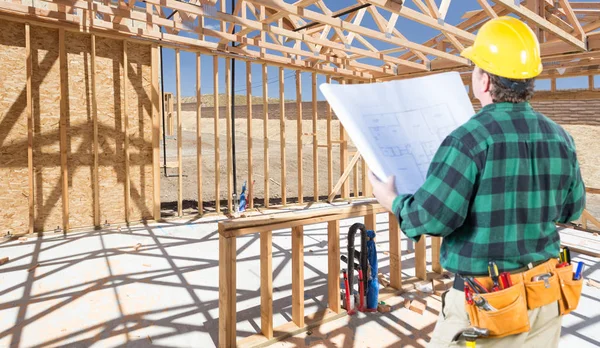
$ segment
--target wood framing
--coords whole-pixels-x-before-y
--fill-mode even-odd
[[[246,92],[247,96],[246,100],[247,110],[247,131],[248,165],[248,197],[250,198],[248,203],[249,209],[254,209],[254,190],[253,167],[253,152],[252,154],[253,146],[253,135],[252,96],[252,66],[251,62],[246,62]]]
[[[233,175],[232,142],[232,109],[231,103],[232,97],[231,82],[231,59],[227,58],[225,60],[225,79],[226,121],[227,157],[226,155],[227,165],[227,200],[228,204],[227,208],[229,213],[233,212]]]
[[[201,54],[196,53],[196,126],[196,134],[197,156],[197,183],[198,191],[197,189],[198,203],[197,208],[199,216],[203,214],[203,210],[202,173],[202,127],[201,123],[202,105],[201,82]]]
[[[415,273],[416,277],[423,280],[427,280],[426,257],[426,236],[422,236],[416,244],[415,242]]]
[[[161,221],[160,192],[160,112],[160,100],[162,99],[159,95],[159,90],[160,92],[158,75],[159,67],[159,48],[157,45],[153,45],[151,49],[151,63],[152,71],[151,75],[152,85],[152,151],[153,154],[152,161],[153,190],[152,197],[153,197],[152,204],[153,219],[156,221]],[[96,137],[97,127],[94,131]],[[97,155],[95,152],[95,159]],[[199,181],[200,186],[201,181]]]
[[[264,203],[265,207],[269,207],[270,196],[269,192],[270,182],[268,173],[269,171],[269,149],[268,126],[268,78],[267,65],[263,64],[261,67],[262,71],[263,100],[263,142],[264,146],[263,163],[264,171],[263,169],[264,185]]]
[[[130,166],[129,138],[128,95],[128,66],[129,64],[127,50],[127,41],[123,41],[123,120],[124,146],[125,166],[125,199],[125,220],[128,225],[130,222],[131,206],[131,189]],[[181,115],[178,107],[178,120],[180,119]],[[177,64],[179,60],[177,50]],[[177,70],[177,75],[179,78],[179,70]],[[181,136],[178,132],[178,138]],[[176,68],[179,69],[179,64]],[[178,106],[181,104],[178,101]],[[180,211],[180,217],[182,214]]]
[[[299,327],[304,326],[304,244],[303,240],[304,236],[303,230],[303,226],[296,226],[292,228],[292,321]]]
[[[432,268],[434,272],[438,273],[442,273],[443,269],[440,262],[440,250],[442,239],[441,237],[433,237],[431,238],[432,244]]]
[[[319,201],[318,178],[319,178],[318,167],[318,148],[319,146],[317,134],[317,120],[318,116],[317,103],[317,74],[312,72],[312,131],[313,153],[313,195],[314,201]]]
[[[328,202],[332,202],[335,196],[341,188],[343,190],[344,185],[348,184],[348,178],[353,169],[361,157],[360,153],[356,152],[350,162],[346,168],[342,167],[343,172],[338,181],[330,193],[327,200]]]
[[[183,119],[181,104],[181,91],[180,62],[180,50],[176,48],[175,53],[176,75],[177,112],[177,162],[178,171],[177,178],[178,176],[177,203],[177,208],[178,216],[183,216],[183,176],[182,143],[183,132],[182,131],[182,117]]]
[[[303,194],[303,160],[302,156],[303,144],[303,132],[302,109],[302,95],[301,72],[296,70],[295,81],[296,79],[296,98],[297,120],[297,133],[296,137],[297,145],[297,167],[298,199],[298,203],[300,204],[304,203]]]
[[[219,92],[218,84],[219,86],[218,65],[219,57],[215,55],[213,58],[213,79],[214,101],[214,126],[215,158],[215,211],[220,213],[220,147],[219,124]]]
[[[272,231],[265,231],[260,233],[260,245],[261,288],[261,332],[267,339],[271,339],[273,336],[273,296],[272,269]]]
[[[66,232],[69,230],[69,201],[67,151],[67,131],[68,109],[68,87],[67,64],[67,60],[65,42],[65,30],[61,28],[59,31],[59,43],[60,77],[60,121],[59,125],[60,137],[60,152],[61,174],[62,207],[63,231]]]
[[[328,308],[336,313],[340,313],[341,309],[340,298],[340,283],[339,279],[340,269],[340,248],[339,244],[340,236],[340,232],[339,221],[330,221],[328,224]]]
[[[278,73],[279,71],[279,93],[280,115],[280,143],[281,165],[281,203],[283,206],[287,205],[286,186],[287,186],[286,163],[286,134],[285,130],[286,128],[285,119],[286,121],[285,112],[285,105],[284,82],[284,69],[280,67]]]
[[[29,221],[28,226],[28,233],[34,233],[35,215],[35,211],[34,180],[33,153],[33,117],[32,84],[32,60],[30,25],[25,23],[26,65],[26,71],[27,79],[26,83],[27,113],[27,132],[28,136],[27,145],[28,181],[29,190],[28,195]],[[95,153],[95,168],[97,173],[97,156]],[[92,67],[93,65],[94,54],[92,50]],[[95,187],[95,193],[97,193],[97,187]],[[94,93],[93,88],[91,93]]]
[[[328,167],[327,165],[328,181],[328,192],[333,192],[333,160],[332,127],[332,111],[331,106],[327,102],[327,118],[326,122],[327,134],[327,159]],[[326,79],[326,83],[331,83],[331,77],[327,75]]]
[[[393,213],[388,213],[389,235],[389,241],[390,273],[390,285],[394,288],[398,290],[402,288],[401,259],[401,239],[399,227],[396,217]]]

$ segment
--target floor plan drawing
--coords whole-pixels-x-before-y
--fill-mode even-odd
[[[394,174],[396,178],[396,187],[399,193],[414,193],[425,181],[430,164],[443,140],[455,129],[468,120],[474,112],[459,75],[454,73],[445,73],[412,79],[371,84],[351,85],[322,85],[321,89],[356,146],[375,175],[382,179]]]

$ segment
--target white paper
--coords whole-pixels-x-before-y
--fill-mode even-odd
[[[369,84],[342,85],[338,84],[323,84],[319,87],[357,148],[374,174],[383,180],[391,175],[396,177],[396,188],[399,193],[414,193],[424,182],[431,161],[442,141],[454,130],[474,115],[474,110],[460,76],[456,71],[411,79]]]

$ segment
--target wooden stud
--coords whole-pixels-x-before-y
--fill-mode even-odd
[[[313,110],[312,119],[313,147],[313,189],[314,191],[313,196],[315,202],[319,201],[318,178],[318,149],[317,124],[318,115],[317,94],[317,77],[316,73],[312,73],[312,112]]]
[[[557,87],[556,84],[556,78],[551,78],[551,92],[556,92]]]
[[[588,89],[592,91],[595,89],[594,79],[594,75],[589,75],[588,78]]]
[[[236,237],[227,238],[220,235],[219,238],[219,347],[235,347],[236,345],[236,249]]]
[[[29,218],[28,233],[30,234],[34,232],[35,217],[34,200],[34,185],[33,150],[33,115],[32,92],[32,64],[31,43],[30,26],[27,22],[25,25],[26,53],[26,65],[27,83],[26,87],[27,99],[27,116],[28,138],[28,176],[29,194],[28,198],[29,212]]]
[[[218,61],[219,57],[215,55],[213,58],[213,75],[214,97],[214,118],[215,156],[215,209],[218,214],[220,211],[220,158],[219,115],[219,105],[218,72]]]
[[[175,52],[176,56],[175,58],[176,62],[176,83],[177,105],[177,150],[178,172],[178,216],[183,216],[183,178],[182,145],[182,120],[181,97],[181,88],[180,65],[180,50],[176,48]]]
[[[347,181],[348,177],[356,164],[361,157],[360,153],[356,152],[354,156],[351,160],[349,164],[346,168],[341,168],[344,169],[344,170],[340,178],[330,193],[327,200],[330,204],[332,202],[334,198],[337,193],[343,186]]]
[[[348,147],[347,136],[344,126],[339,122],[340,134],[340,174],[343,175],[346,168],[348,164]],[[342,199],[349,199],[349,181],[344,181],[341,189],[341,193]],[[345,80],[341,80],[341,84],[346,84]]]
[[[201,57],[200,53],[196,53],[196,94],[197,106],[196,132],[197,140],[196,138],[197,146],[197,189],[198,199],[197,204],[198,214],[201,215],[203,214],[202,176],[202,135],[201,114],[202,104],[201,81]]]
[[[402,286],[401,261],[401,237],[398,222],[394,213],[388,213],[389,225],[389,242],[390,248],[389,252],[390,264],[390,285],[394,288],[400,290]]]
[[[339,243],[340,239],[339,220],[337,220],[328,222],[328,307],[336,313],[341,313],[340,296],[340,248]]]
[[[287,205],[286,192],[286,188],[287,184],[286,179],[286,146],[285,123],[286,119],[285,114],[285,106],[284,83],[284,69],[279,67],[279,86],[280,108],[280,141],[281,163],[281,200],[283,206]]]
[[[153,107],[152,116],[152,136],[153,158],[153,167],[152,171],[153,179],[153,219],[156,221],[160,221],[161,217],[160,204],[160,149],[160,122],[161,116],[159,110],[161,110],[160,105],[161,98],[159,95],[159,81],[158,74],[160,66],[159,63],[159,49],[157,45],[153,45],[151,51],[152,71],[151,75],[152,83],[152,103]],[[95,137],[97,137],[97,126],[95,132]],[[97,152],[94,157],[97,161]],[[97,140],[94,145],[97,147]]]
[[[432,252],[432,268],[434,272],[442,274],[443,270],[443,269],[440,262],[440,249],[442,240],[441,237],[432,237],[432,242],[431,246]]]
[[[297,226],[292,228],[292,321],[299,327],[304,327],[304,251],[303,230],[303,226]]]
[[[252,110],[252,67],[251,62],[247,61],[246,64],[246,68],[247,82],[246,86],[247,96],[247,127],[248,169],[248,186],[249,208],[252,209],[254,208],[254,196],[253,173],[253,160],[252,149],[253,145],[252,126],[253,121]],[[246,9],[245,5],[243,8]]]
[[[426,259],[426,236],[421,236],[420,240],[415,245],[415,273],[416,277],[423,280],[427,280]]]
[[[333,192],[333,157],[332,134],[332,111],[331,106],[327,102],[327,154],[328,170],[327,168],[328,176],[328,192]],[[331,85],[331,76],[326,76],[326,83]]]
[[[125,163],[125,219],[126,223],[130,223],[131,213],[131,191],[130,168],[129,135],[128,101],[128,58],[127,41],[123,40],[123,120],[124,145]]]
[[[367,169],[366,162],[363,157],[361,160],[361,183],[362,195],[363,197],[366,196],[367,188]]]
[[[272,272],[272,231],[265,231],[260,233],[260,272],[261,284],[260,288],[261,294],[261,333],[268,339],[273,338],[273,295]]]
[[[231,104],[232,92],[230,87],[231,73],[231,58],[225,58],[225,85],[226,107],[226,128],[227,150],[227,189],[228,197],[227,195],[228,212],[233,212],[233,204],[232,200],[233,190],[233,171],[232,148],[232,126],[231,117],[232,113]]]
[[[298,70],[296,70],[296,97],[297,119],[297,149],[298,185],[298,203],[303,205],[303,162],[302,153],[303,141],[302,136],[303,138],[302,103],[301,73],[299,70]]]
[[[358,165],[358,161],[357,163],[353,168],[353,192],[354,198],[357,198],[358,196],[359,187],[358,178],[359,174]],[[362,158],[361,156],[361,160],[365,160]]]
[[[66,232],[69,230],[69,203],[68,184],[67,141],[68,98],[68,70],[65,42],[65,29],[59,28],[59,35],[60,79],[60,121],[59,125],[60,139],[61,176],[63,225],[63,231]]]
[[[264,171],[264,206],[268,208],[269,204],[270,197],[269,192],[269,149],[268,126],[268,86],[267,65],[263,63],[262,68],[262,74],[263,96],[263,137],[264,153],[263,157]],[[264,15],[261,11],[261,16],[265,16]]]
[[[365,216],[365,226],[367,229],[368,230],[372,230],[376,232],[377,228],[376,221],[376,215],[375,213],[371,213],[366,215]]]

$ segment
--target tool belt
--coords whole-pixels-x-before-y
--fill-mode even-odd
[[[498,291],[478,293],[465,292],[465,306],[472,326],[489,330],[489,336],[497,338],[530,331],[528,310],[538,308],[558,301],[560,315],[568,314],[576,308],[580,299],[583,281],[583,276],[576,280],[573,279],[573,268],[571,264],[557,268],[559,262],[555,259],[551,259],[520,272],[509,272],[511,286]],[[475,279],[481,285],[487,289],[491,289],[495,286],[491,277],[467,277],[463,278],[457,275],[458,280],[455,280],[455,288],[460,286],[459,281],[463,280],[461,291],[465,291],[464,279],[468,278]],[[551,274],[538,281],[535,277],[546,273]]]

